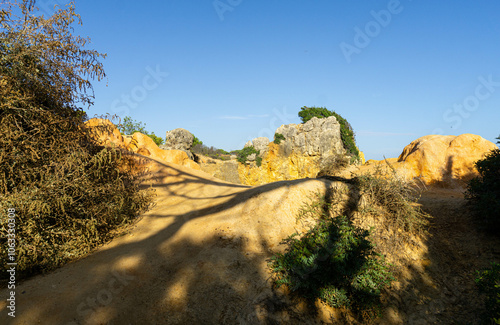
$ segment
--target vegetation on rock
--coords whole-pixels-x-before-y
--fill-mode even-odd
[[[118,128],[120,132],[124,135],[132,135],[136,132],[139,132],[150,137],[158,146],[163,144],[164,143],[164,139],[155,135],[154,132],[148,132],[145,128],[146,125],[141,122],[137,122],[136,120],[132,120],[132,118],[128,116],[126,116],[123,120],[123,122],[117,125]]]
[[[274,141],[272,141],[276,144],[280,144],[282,140],[286,140],[285,139],[284,135],[279,133],[275,133],[274,137]]]
[[[302,121],[302,123],[305,123],[314,117],[320,118],[324,118],[332,116],[335,116],[340,125],[340,130],[342,142],[345,149],[350,154],[352,158],[352,162],[361,160],[359,152],[355,142],[355,137],[354,132],[350,124],[339,114],[333,111],[331,111],[323,107],[308,107],[304,106],[298,114]]]
[[[245,163],[247,160],[249,155],[254,154],[257,156],[259,155],[260,151],[257,150],[253,147],[255,146],[249,146],[240,150],[236,150],[231,153],[235,153],[237,156],[237,160],[241,163]]]
[[[73,4],[58,10],[49,18],[36,14],[33,0],[5,4],[0,12],[0,121],[0,155],[2,162],[0,169],[0,210],[4,216],[15,209],[16,258],[18,278],[52,269],[81,256],[111,238],[118,227],[130,222],[150,205],[150,197],[147,193],[138,191],[138,181],[128,170],[135,168],[135,160],[119,149],[102,147],[97,144],[91,130],[84,126],[86,115],[81,105],[88,107],[92,105],[93,92],[90,80],[104,78],[105,74],[99,59],[105,56],[93,50],[84,49],[89,40],[71,34],[74,22],[81,19],[75,12]],[[0,218],[0,246],[6,247],[9,236],[7,218]],[[9,261],[6,248],[1,250],[0,263],[6,266]],[[9,276],[5,272],[1,278]]]

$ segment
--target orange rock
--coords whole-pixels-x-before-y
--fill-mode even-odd
[[[96,139],[100,144],[109,146],[109,145],[113,144],[118,147],[125,148],[124,141],[123,137],[120,132],[114,124],[110,121],[106,119],[93,118],[86,122],[85,123],[86,127],[91,129]]]
[[[474,165],[476,161],[483,158],[490,151],[497,148],[495,144],[477,135],[469,134],[463,134],[458,136],[428,135],[420,138],[414,141],[404,148],[403,153],[398,157],[398,162],[403,162],[402,166],[398,166],[398,170],[404,170],[403,173],[408,178],[420,177],[423,182],[427,184],[435,184],[452,185],[456,183],[461,184],[478,175],[478,173]]]
[[[92,128],[94,131],[98,142],[104,145],[112,145],[124,148],[135,153],[158,160],[170,163],[173,163],[194,169],[200,169],[200,165],[189,159],[188,155],[184,152],[179,150],[161,150],[152,139],[148,136],[138,132],[134,133],[132,137],[129,136],[123,137],[120,132],[110,120],[94,118],[86,122],[86,126]]]

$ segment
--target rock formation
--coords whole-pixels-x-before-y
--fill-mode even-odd
[[[463,134],[458,136],[432,135],[424,136],[413,141],[408,145],[404,149],[398,158],[390,158],[386,160],[396,171],[401,176],[407,179],[418,179],[426,185],[437,185],[449,187],[462,186],[470,179],[479,175],[474,165],[476,161],[484,158],[486,154],[492,150],[498,148],[495,144],[477,135],[469,134]],[[388,166],[384,161],[369,160],[366,165],[360,168],[360,171],[367,171],[371,169],[376,165],[383,166]]]
[[[417,139],[406,146],[398,159],[398,162],[404,162],[405,177],[420,177],[423,182],[430,184],[441,183],[445,185],[452,185],[456,182],[463,183],[478,175],[478,173],[474,165],[477,160],[484,158],[485,154],[492,150],[498,148],[495,144],[477,135],[469,134],[464,134],[457,136],[429,135]]]
[[[166,150],[181,150],[185,152],[191,160],[194,160],[194,156],[190,150],[193,144],[194,136],[189,131],[182,128],[178,128],[173,130],[166,132],[166,139],[165,144],[161,145],[160,148]]]
[[[119,147],[141,155],[150,157],[157,160],[176,164],[195,169],[200,169],[200,166],[189,158],[185,152],[181,150],[166,150],[160,149],[150,137],[139,132],[134,133],[132,136],[122,136],[114,124],[108,120],[94,118],[86,122],[86,126],[90,128],[94,131],[97,141],[103,145]]]
[[[212,175],[227,181],[233,181],[239,177],[239,183],[250,185],[258,185],[283,180],[290,180],[302,178],[315,178],[320,170],[321,161],[331,156],[345,154],[340,134],[340,125],[334,116],[327,118],[314,118],[303,124],[295,124],[283,125],[275,131],[281,134],[286,138],[278,144],[271,142],[265,137],[256,138],[248,142],[245,147],[252,146],[259,151],[259,155],[262,159],[261,166],[257,166],[255,154],[249,155],[245,164],[235,162],[212,162],[211,167],[201,162],[201,169],[206,171]],[[234,167],[237,163],[237,175]]]

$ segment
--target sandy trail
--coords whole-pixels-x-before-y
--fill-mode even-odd
[[[34,277],[16,287],[16,319],[7,316],[5,300],[0,301],[0,324],[48,324],[53,325],[102,324],[315,324],[336,316],[334,323],[357,323],[349,315],[340,322],[338,313],[329,313],[328,309],[291,303],[285,296],[271,290],[267,260],[274,251],[285,248],[278,243],[293,232],[304,230],[304,225],[296,222],[297,211],[313,192],[325,193],[346,185],[336,181],[321,179],[305,179],[278,182],[256,187],[250,187],[226,183],[201,172],[175,165],[152,162],[145,186],[153,186],[157,190],[156,207],[143,215],[127,234],[112,241],[87,257],[67,265],[47,275]],[[475,229],[473,220],[465,211],[462,190],[430,188],[420,199],[423,208],[433,216],[430,235],[408,260],[400,279],[387,293],[382,317],[374,321],[380,324],[427,324],[478,323],[477,311],[482,307],[473,279],[475,270],[488,266],[489,262],[500,257],[500,244],[498,239],[486,237]],[[7,289],[1,289],[0,296],[7,297]],[[318,311],[320,316],[311,316]]]
[[[153,163],[147,182],[157,189],[157,205],[143,216],[129,233],[112,241],[84,259],[69,264],[47,275],[34,277],[16,287],[16,319],[7,316],[5,299],[0,304],[0,324],[251,324],[266,319],[265,300],[273,295],[270,289],[266,258],[270,258],[270,250],[301,226],[295,223],[296,211],[311,192],[323,192],[334,183],[329,181],[309,179],[275,183],[253,188],[223,182],[200,172],[175,165]],[[7,289],[2,289],[0,296],[7,297]]]

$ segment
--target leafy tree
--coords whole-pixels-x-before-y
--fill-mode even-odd
[[[141,133],[149,136],[158,146],[164,143],[164,139],[155,135],[154,132],[150,133],[145,129],[145,124],[141,122],[137,122],[137,121],[128,116],[127,116],[122,120],[124,121],[117,126],[119,130],[122,134],[128,135],[132,135],[136,132],[140,132]]]
[[[340,125],[341,138],[344,146],[348,153],[352,155],[353,160],[359,161],[360,159],[359,151],[355,143],[355,139],[354,132],[350,124],[341,116],[335,112],[327,109],[323,107],[308,107],[304,106],[298,114],[302,121],[302,123],[305,123],[314,117],[320,118],[324,118],[332,116],[335,116]]]
[[[80,22],[80,16],[75,13],[73,2],[49,17],[37,15],[33,0],[24,0],[4,3],[0,13],[0,139],[0,212],[6,216],[8,211],[16,210],[17,270],[20,277],[57,267],[72,258],[78,258],[112,237],[113,230],[133,220],[137,214],[146,209],[149,203],[147,194],[138,191],[138,182],[126,169],[135,167],[133,159],[120,150],[98,146],[93,131],[83,125],[87,117],[82,107],[89,108],[93,103],[93,92],[91,80],[105,78],[105,73],[99,59],[106,55],[84,48],[90,40],[72,35],[74,21]],[[7,218],[0,218],[0,247],[7,247]],[[6,265],[8,258],[6,250],[0,251],[0,264]],[[9,274],[2,274],[1,279]]]

